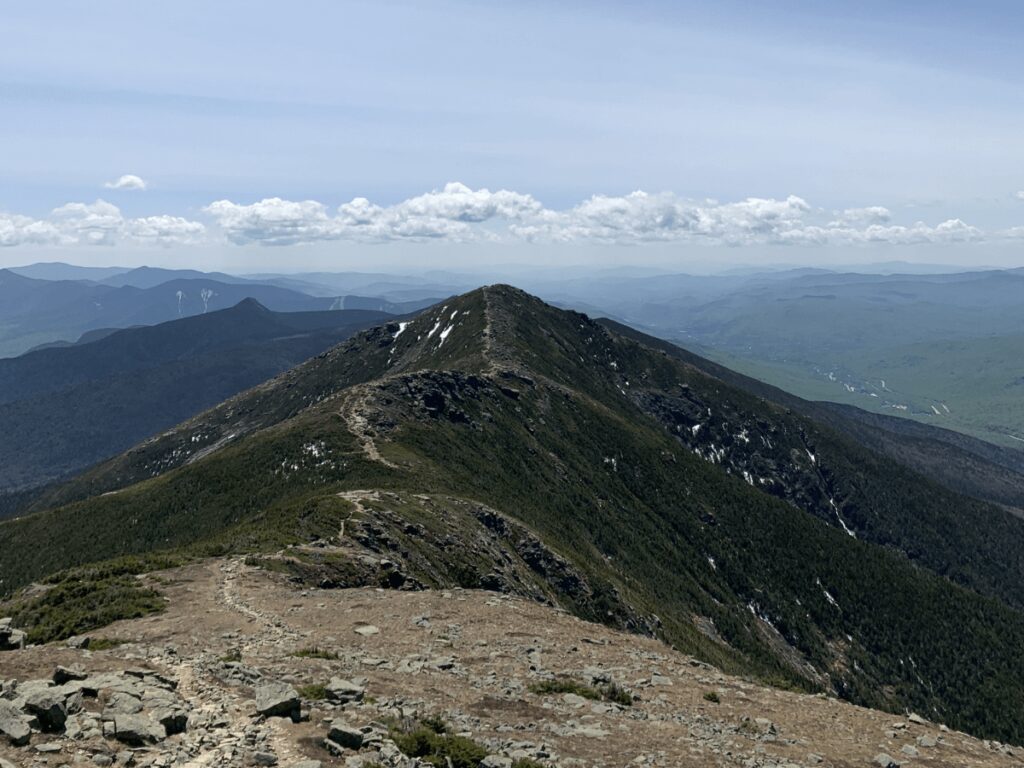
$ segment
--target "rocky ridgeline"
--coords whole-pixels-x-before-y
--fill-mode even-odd
[[[296,585],[283,576],[231,559],[198,563],[157,575],[169,601],[166,613],[107,626],[100,636],[7,651],[1,655],[0,768],[58,768],[76,766],[137,766],[141,768],[425,768],[429,765],[477,768],[661,768],[719,766],[734,768],[872,768],[958,766],[1000,768],[1023,764],[1018,749],[973,738],[911,716],[897,717],[828,699],[780,691],[735,678],[650,639],[591,624],[521,597],[471,590],[315,589]]]

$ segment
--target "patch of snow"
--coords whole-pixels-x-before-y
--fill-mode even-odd
[[[931,406],[930,406],[935,415],[941,415],[941,412],[933,405]]]
[[[431,338],[434,334],[440,328],[442,320],[439,317],[437,321],[431,330],[427,333],[427,338]]]
[[[816,456],[809,450],[805,448],[805,450],[810,459],[812,463],[812,464],[816,464]]]
[[[850,536],[856,538],[856,534],[846,524],[837,506],[832,498],[830,498],[829,502],[839,521],[844,531]]]
[[[707,560],[709,564],[713,570],[717,570],[717,567],[715,559],[711,556],[707,556]]]
[[[400,322],[398,330],[393,334],[393,339],[397,339],[406,329],[410,324],[410,322]]]
[[[302,446],[302,452],[310,455],[315,458],[320,458],[325,455],[326,451],[324,441],[318,441],[316,442],[308,443]]]
[[[699,432],[702,427],[702,425],[701,424],[697,424],[691,427],[691,431],[694,436],[698,435]]]
[[[816,583],[822,590],[823,594],[830,605],[839,609],[839,604],[831,594],[825,589],[820,580],[820,578],[816,579]]]
[[[454,325],[449,325],[440,333],[439,337],[440,341],[439,340],[438,349],[442,345],[454,327]]]

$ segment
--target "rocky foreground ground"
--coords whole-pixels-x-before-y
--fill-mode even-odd
[[[424,723],[482,751],[484,768],[519,766],[1006,766],[1024,763],[1024,751],[981,740],[928,723],[915,714],[902,717],[856,707],[829,698],[784,692],[727,676],[654,640],[619,633],[529,601],[488,592],[298,589],[278,574],[247,566],[241,560],[213,560],[147,576],[169,599],[166,613],[110,626],[84,641],[0,652],[0,766],[280,766],[290,768],[341,766],[415,766],[423,763],[402,753],[394,735]]]

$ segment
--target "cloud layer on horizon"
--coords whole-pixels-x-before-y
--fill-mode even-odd
[[[673,194],[636,191],[623,196],[596,195],[562,211],[547,208],[531,195],[507,190],[472,189],[454,181],[439,189],[384,207],[360,196],[333,209],[318,201],[268,198],[247,204],[218,199],[202,209],[208,223],[167,215],[129,218],[110,202],[67,203],[40,219],[0,211],[0,246],[39,245],[112,245],[123,243],[171,246],[229,243],[240,245],[286,246],[328,241],[350,241],[370,243],[439,241],[454,242],[491,241],[632,244],[676,242],[740,247],[747,245],[890,245],[960,243],[1024,238],[1024,227],[984,231],[955,218],[936,223],[896,224],[889,210],[877,205],[834,211],[817,208],[795,195],[780,199],[750,197],[736,202],[686,200]]]

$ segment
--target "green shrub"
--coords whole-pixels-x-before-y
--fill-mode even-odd
[[[530,685],[528,690],[539,695],[547,695],[571,693],[590,700],[601,700],[601,694],[597,689],[568,678],[558,678],[550,680],[544,680]]]
[[[292,657],[305,658],[312,658],[328,660],[335,660],[339,659],[338,654],[315,646],[304,648],[292,653]]]
[[[325,685],[321,684],[311,684],[298,687],[297,691],[302,698],[310,700],[324,700],[327,696],[327,690]]]
[[[428,764],[440,768],[477,768],[482,760],[489,754],[488,750],[469,738],[449,734],[443,721],[436,717],[429,717],[423,720],[402,724],[393,723],[389,730],[390,737],[406,756],[419,758]]]
[[[39,644],[61,640],[97,629],[118,620],[138,618],[165,610],[166,603],[157,591],[143,586],[132,576],[104,574],[97,579],[84,579],[68,578],[57,583],[40,595],[16,601],[8,607],[15,625],[26,629],[29,643]]]
[[[118,638],[112,638],[101,637],[97,638],[90,638],[89,647],[89,651],[98,651],[109,650],[120,646],[130,641]]]
[[[714,691],[710,691],[703,694],[703,699],[708,702],[717,704],[721,702],[720,696]]]
[[[589,686],[567,677],[560,677],[553,679],[540,681],[529,686],[530,691],[539,695],[546,695],[570,693],[575,694],[590,700],[603,700],[623,706],[632,706],[633,698],[631,694],[616,683],[601,684],[597,687]]]

